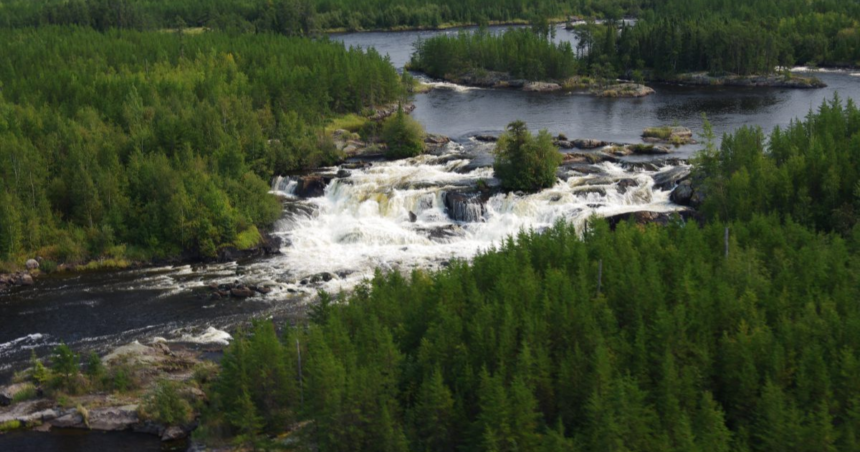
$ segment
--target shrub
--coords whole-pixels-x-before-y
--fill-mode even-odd
[[[540,131],[537,136],[533,136],[523,121],[516,121],[509,124],[506,131],[500,138],[495,149],[496,159],[494,166],[496,176],[500,178],[505,189],[510,190],[536,191],[540,189],[552,186],[556,180],[556,171],[563,158],[553,143],[551,135],[545,130]]]
[[[37,390],[35,386],[31,384],[28,384],[22,389],[13,395],[12,402],[15,403],[33,399],[37,397]]]
[[[141,416],[150,419],[167,424],[182,424],[190,421],[192,413],[191,407],[187,401],[182,397],[176,383],[168,380],[161,380],[156,385],[145,397],[144,402],[141,408]]]
[[[22,425],[20,421],[16,420],[11,420],[13,421],[9,421],[1,423],[0,424],[0,432],[6,432],[14,430],[16,430],[22,427]]]
[[[421,125],[415,120],[408,116],[403,112],[402,107],[399,107],[397,113],[391,117],[387,119],[383,127],[382,137],[388,146],[386,157],[390,159],[397,159],[413,157],[422,153],[424,148],[423,140],[424,136],[424,131]]]
[[[56,385],[71,391],[75,390],[77,386],[77,380],[79,368],[79,355],[74,352],[64,343],[55,348],[51,359],[52,371],[54,375]]]

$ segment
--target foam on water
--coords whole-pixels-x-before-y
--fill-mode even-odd
[[[680,208],[669,201],[669,192],[653,189],[655,171],[628,171],[618,164],[604,163],[593,168],[600,174],[583,174],[572,171],[552,188],[533,194],[496,194],[487,201],[484,208],[475,205],[480,222],[458,222],[450,219],[445,204],[446,193],[475,185],[478,180],[492,180],[492,168],[480,168],[462,172],[469,160],[457,146],[443,156],[424,155],[413,159],[380,163],[352,172],[348,178],[336,179],[328,186],[324,197],[308,200],[315,207],[312,214],[296,214],[279,223],[277,233],[290,241],[291,245],[283,249],[283,256],[260,265],[269,267],[273,273],[290,276],[295,280],[323,272],[347,275],[324,284],[327,290],[345,289],[371,274],[376,267],[385,270],[408,270],[412,268],[432,268],[449,259],[469,259],[481,251],[497,246],[505,239],[523,230],[544,230],[559,221],[570,222],[580,229],[591,215],[607,216],[635,211],[674,211]],[[636,185],[620,191],[618,181],[631,178]]]

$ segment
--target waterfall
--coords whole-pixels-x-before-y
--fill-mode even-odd
[[[271,193],[290,196],[294,196],[297,185],[297,181],[289,177],[277,176],[273,178],[271,186]]]
[[[671,167],[648,170],[627,169],[621,165],[606,162],[564,172],[553,187],[532,194],[495,192],[485,188],[499,185],[490,166],[471,166],[481,158],[458,146],[453,146],[438,155],[423,155],[415,158],[391,162],[378,162],[366,167],[350,170],[348,177],[336,178],[326,187],[324,196],[296,201],[310,207],[287,217],[279,224],[277,232],[289,242],[279,262],[265,264],[301,277],[323,272],[348,274],[351,281],[356,282],[370,275],[374,268],[393,269],[435,268],[449,259],[469,259],[479,252],[499,245],[505,239],[523,230],[544,230],[559,221],[571,223],[580,230],[591,215],[608,216],[638,211],[670,212],[680,208],[669,201],[669,191],[655,188],[654,175]],[[273,191],[289,193],[296,182],[277,177],[273,182]],[[331,290],[344,288],[345,280],[335,279]],[[478,181],[484,181],[485,192],[478,191]]]

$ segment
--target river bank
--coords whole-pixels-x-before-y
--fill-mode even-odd
[[[51,368],[36,360],[34,366],[16,374],[14,383],[0,388],[0,443],[4,433],[28,430],[44,434],[66,430],[94,432],[131,432],[155,436],[163,443],[162,448],[186,450],[191,432],[196,429],[201,410],[208,401],[203,389],[218,373],[217,364],[205,358],[221,351],[230,339],[230,334],[210,328],[211,344],[204,350],[190,348],[181,344],[169,344],[158,337],[145,345],[137,341],[117,347],[102,357],[91,355],[85,367],[79,371],[77,365],[71,374],[62,374],[58,369],[60,358],[54,358]]]
[[[777,88],[800,89],[813,89],[826,88],[827,84],[815,77],[806,77],[795,75],[791,73],[784,74],[748,75],[742,76],[733,74],[716,76],[703,72],[679,74],[671,77],[654,77],[648,78],[651,82],[684,86],[707,87],[717,87],[721,86],[747,88]]]
[[[637,83],[621,82],[600,83],[595,79],[588,77],[573,77],[563,80],[532,81],[516,78],[505,72],[478,70],[470,70],[457,74],[447,74],[442,79],[446,82],[461,86],[505,90],[513,90],[531,93],[573,93],[606,98],[640,98],[656,93],[652,88]],[[406,70],[413,70],[408,65]],[[434,85],[423,85],[431,87]]]

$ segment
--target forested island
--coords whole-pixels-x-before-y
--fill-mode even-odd
[[[346,276],[316,269],[282,292],[301,307],[289,316],[243,316],[243,303],[274,289],[239,281],[247,267],[217,266],[218,279],[189,282],[202,310],[231,304],[232,334],[207,328],[217,347],[190,347],[162,337],[120,344],[100,355],[67,346],[77,334],[51,338],[49,354],[36,354],[0,390],[0,438],[27,430],[71,429],[142,432],[198,450],[575,452],[580,451],[857,451],[860,444],[860,112],[854,101],[835,96],[786,126],[766,131],[751,124],[718,138],[705,118],[700,149],[691,160],[624,161],[608,142],[577,153],[557,146],[572,141],[521,121],[498,125],[502,135],[468,149],[427,131],[409,115],[418,83],[374,49],[349,48],[320,34],[333,29],[443,28],[454,24],[531,23],[494,35],[482,28],[420,41],[409,68],[460,83],[541,91],[584,91],[610,98],[627,94],[615,79],[706,85],[813,88],[822,83],[785,70],[795,65],[854,67],[860,61],[859,6],[855,2],[663,0],[496,2],[341,0],[228,1],[0,0],[0,273],[19,271],[17,283],[76,265],[90,271],[156,263],[231,261],[243,249],[285,249],[272,233],[278,220],[296,223],[328,215],[336,228],[361,217],[361,228],[337,230],[337,245],[369,243],[362,251],[379,263],[371,278],[334,294],[313,285]],[[447,258],[427,267],[389,265],[380,238],[393,234],[396,254],[451,245],[487,220],[491,208],[509,214],[548,205],[559,210],[579,196],[576,212],[607,207],[608,192],[621,204],[673,209],[632,211],[518,232],[465,259]],[[695,142],[689,128],[656,124],[643,132],[643,141],[683,146]],[[580,46],[553,43],[550,22],[574,14],[588,18],[577,30]],[[410,236],[362,213],[396,209]],[[354,217],[333,215],[320,207],[329,198],[346,205],[348,189],[360,201],[346,208]],[[54,331],[0,343],[0,352],[48,335]],[[437,187],[418,199],[399,195]],[[297,261],[276,270],[290,278]],[[409,179],[423,170],[434,180]]]

